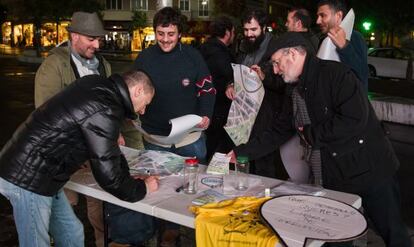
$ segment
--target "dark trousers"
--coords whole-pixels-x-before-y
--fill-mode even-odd
[[[377,232],[383,239],[387,247],[410,247],[412,246],[406,226],[402,220],[401,211],[400,194],[398,182],[395,177],[390,179],[379,184],[373,185],[371,190],[367,193],[363,195],[359,195],[362,197],[362,205],[367,216],[372,222]]]
[[[268,154],[256,160],[251,161],[251,166],[250,173],[266,177],[275,178],[285,180],[287,180],[289,177],[285,169],[282,161],[280,155],[279,149],[276,150],[276,151]]]
[[[106,221],[108,225],[109,231],[109,236],[111,240],[117,243],[122,244],[130,244],[134,246],[138,246],[142,245],[145,241],[149,240],[154,235],[156,227],[156,223],[155,219],[151,216],[131,210],[110,203],[106,203],[105,208],[105,215]]]

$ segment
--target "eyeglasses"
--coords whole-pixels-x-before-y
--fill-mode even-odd
[[[289,49],[285,49],[287,50],[283,50],[282,54],[278,59],[269,61],[270,64],[275,67],[279,67],[282,57],[286,56],[289,52]]]
[[[271,65],[275,67],[279,67],[280,62],[281,58],[278,59],[274,61],[270,61]]]

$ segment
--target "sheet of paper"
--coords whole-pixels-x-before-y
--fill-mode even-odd
[[[261,105],[264,95],[264,89],[261,81],[256,72],[252,70],[248,67],[240,64],[232,64],[234,76],[235,99],[232,102],[226,124],[224,128],[236,146],[246,143],[250,136],[252,128]]]
[[[148,138],[153,140],[158,143],[168,145],[176,144],[182,141],[189,133],[197,131],[203,131],[202,128],[195,127],[202,121],[202,117],[194,114],[189,114],[176,118],[172,119],[169,121],[172,127],[169,135],[167,136],[152,135],[147,133],[141,126],[141,122],[139,120],[133,121],[135,128]]]
[[[332,41],[329,37],[326,37],[323,41],[318,51],[317,56],[318,58],[326,60],[340,61],[339,55],[338,54],[336,50],[336,47]],[[353,9],[350,9],[349,11],[342,21],[340,25],[344,30],[346,34],[346,40],[350,40],[351,37],[354,24],[355,16]]]
[[[221,174],[219,175],[229,174],[229,164],[231,157],[223,153],[216,152],[213,156],[207,168],[206,173],[209,174]]]

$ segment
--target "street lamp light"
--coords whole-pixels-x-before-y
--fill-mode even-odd
[[[365,31],[369,31],[371,29],[372,23],[369,21],[364,21],[362,25],[363,26]]]

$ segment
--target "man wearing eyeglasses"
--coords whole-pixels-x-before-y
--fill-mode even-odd
[[[280,75],[283,79],[291,93],[286,96],[283,112],[276,119],[272,127],[268,129],[247,144],[238,146],[231,152],[232,160],[239,155],[257,158],[272,152],[296,133],[300,136],[303,158],[312,169],[314,180],[319,182],[324,188],[357,194],[362,197],[362,205],[368,218],[371,219],[376,229],[388,246],[411,246],[406,227],[401,217],[398,182],[395,178],[399,163],[389,140],[385,134],[366,95],[364,88],[357,76],[349,67],[337,62],[320,60],[306,51],[306,41],[300,33],[288,32],[271,45],[273,70],[274,74]],[[253,152],[249,146],[255,147]]]

